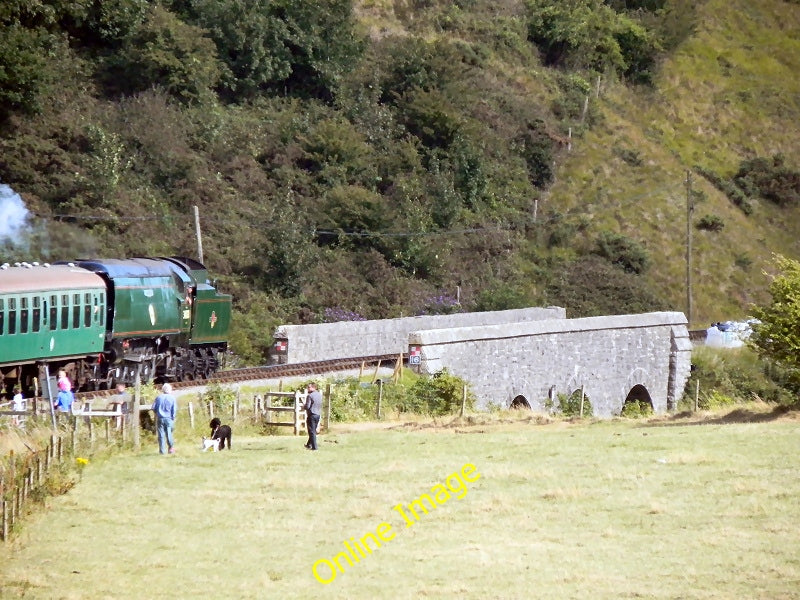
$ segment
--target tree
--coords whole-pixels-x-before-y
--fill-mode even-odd
[[[220,80],[222,70],[217,58],[215,45],[200,28],[184,23],[174,14],[156,4],[143,24],[130,39],[121,54],[123,71],[126,75],[126,84],[129,92],[142,91],[152,86],[161,86],[171,94],[185,102],[192,103],[213,99],[213,89]]]
[[[777,255],[775,261],[780,273],[774,276],[768,289],[773,299],[767,306],[755,307],[753,313],[760,322],[755,328],[749,342],[763,358],[772,360],[792,370],[800,368],[800,261]]]
[[[351,0],[306,0],[302,2],[287,0],[196,0],[173,3],[191,22],[207,30],[216,44],[221,58],[227,65],[230,73],[225,82],[234,99],[247,99],[265,91],[284,91],[298,95],[331,99],[342,75],[350,69],[362,51],[361,42],[356,34]]]
[[[547,64],[571,68],[588,69],[599,72],[614,71],[637,83],[648,83],[651,78],[656,56],[661,47],[655,35],[627,15],[617,13],[613,8],[598,0],[572,0],[568,2],[553,2],[549,0],[528,0],[528,38],[539,47]]]

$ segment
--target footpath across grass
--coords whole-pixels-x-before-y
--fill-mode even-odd
[[[341,427],[322,439],[320,452],[305,451],[301,437],[237,437],[232,452],[200,453],[199,444],[181,444],[175,456],[159,456],[155,445],[87,465],[78,484],[64,496],[48,499],[46,509],[26,519],[20,534],[0,549],[0,597],[5,598],[377,598],[458,597],[479,598],[800,598],[800,501],[800,420],[785,419],[755,423],[692,424],[663,421],[648,424],[618,421],[578,424],[528,421],[433,427],[418,423],[377,429]],[[337,557],[345,572],[331,573]]]

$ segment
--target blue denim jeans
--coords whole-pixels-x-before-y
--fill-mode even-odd
[[[174,424],[174,420],[169,418],[158,418],[157,432],[158,436],[159,450],[161,454],[165,454],[174,447],[173,432]]]

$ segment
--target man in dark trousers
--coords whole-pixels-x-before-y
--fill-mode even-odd
[[[305,406],[307,417],[308,441],[305,445],[305,448],[314,451],[318,450],[316,435],[317,429],[320,419],[322,404],[322,394],[317,388],[316,384],[312,382],[307,385],[307,396]]]

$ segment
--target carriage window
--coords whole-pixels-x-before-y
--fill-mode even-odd
[[[4,321],[5,311],[4,300],[0,298],[0,334],[1,336],[4,332]]]
[[[104,326],[105,322],[105,303],[103,298],[101,296],[100,300],[99,309],[99,322],[100,326]]]
[[[54,330],[57,329],[58,314],[57,309],[58,296],[53,295],[50,297],[49,318],[49,322],[50,330]]]
[[[69,328],[69,295],[61,295],[61,323],[60,327],[63,331]]]
[[[80,328],[80,294],[73,294],[73,304],[72,313],[73,311],[72,328],[76,329]]]
[[[91,294],[84,294],[84,327],[90,327],[91,325],[92,308],[91,303]]]
[[[28,332],[28,317],[29,313],[28,304],[28,298],[23,296],[20,300],[20,319],[19,330],[22,335]]]
[[[16,334],[16,298],[10,298],[8,302],[9,306],[8,327],[8,334]]]
[[[32,323],[32,331],[37,333],[40,329],[41,323],[41,302],[39,297],[33,297]]]

